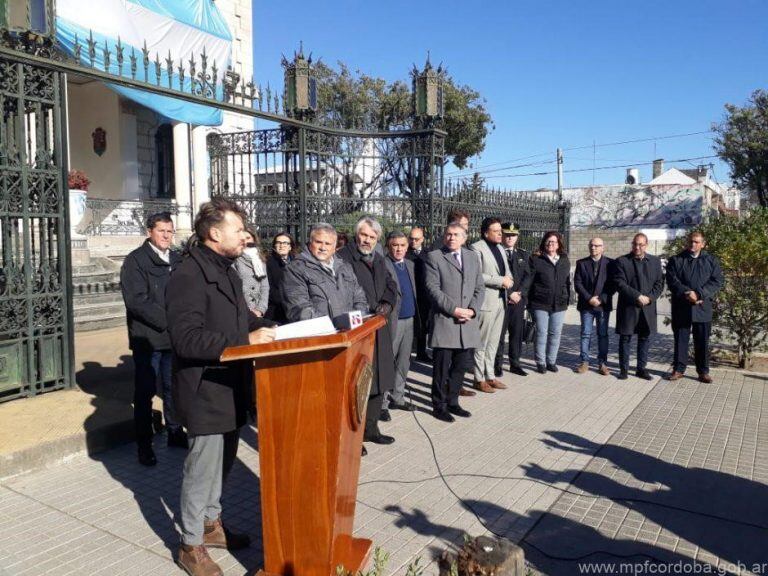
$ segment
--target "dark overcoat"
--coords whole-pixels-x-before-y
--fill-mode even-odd
[[[273,251],[269,255],[266,263],[269,291],[268,305],[265,317],[281,324],[287,323],[287,319],[284,306],[282,294],[282,288],[285,269],[288,263]]]
[[[613,259],[602,256],[598,264],[598,273],[595,277],[593,266],[593,261],[590,256],[577,261],[574,276],[574,286],[578,296],[577,310],[601,310],[607,312],[612,311],[613,284],[611,276],[613,272]],[[588,301],[594,296],[598,296],[601,304],[597,307],[593,307]]]
[[[406,259],[414,263],[414,272],[416,287],[416,294],[419,313],[419,324],[422,328],[425,331],[430,314],[431,301],[426,285],[426,261],[428,250],[423,249],[417,254],[413,251],[410,248],[406,254]]]
[[[247,411],[252,401],[252,374],[248,362],[220,363],[219,358],[226,347],[248,344],[248,332],[261,327],[274,325],[271,321],[256,317],[248,310],[242,290],[241,280],[233,265],[233,261],[217,254],[203,245],[191,246],[183,260],[171,276],[166,293],[166,308],[169,332],[173,351],[173,382],[172,386],[174,405],[179,422],[193,435],[219,434],[231,431],[245,424]]]
[[[371,268],[363,260],[354,243],[350,243],[335,254],[352,266],[358,281],[364,292],[371,310],[375,310],[380,304],[387,303],[393,310],[397,304],[398,292],[398,286],[389,269],[382,254],[375,252]],[[376,366],[374,381],[371,390],[372,395],[380,394],[393,388],[395,372],[394,357],[392,346],[392,327],[389,320],[376,334],[375,362]]]
[[[631,253],[617,258],[614,263],[614,271],[613,280],[616,290],[619,294],[616,311],[616,333],[624,335],[631,335],[635,333],[641,314],[644,316],[651,333],[655,333],[657,329],[657,300],[661,296],[664,285],[664,280],[660,258],[647,254],[643,261],[637,261]],[[646,306],[640,306],[636,299],[641,295],[649,296],[651,303]]]
[[[508,256],[507,248],[502,246],[504,254],[507,258],[513,278],[513,284],[509,292],[520,292],[522,299],[518,305],[526,306],[528,295],[533,279],[529,259],[530,257],[528,252],[520,248],[515,247],[512,257]]]
[[[694,258],[690,251],[686,250],[669,259],[666,270],[667,285],[671,293],[672,314],[672,325],[673,329],[690,327],[693,322],[703,323],[712,321],[712,301],[714,296],[722,287],[724,283],[724,277],[718,260],[708,252],[701,251],[698,257]],[[694,291],[700,299],[700,303],[694,305],[686,299],[685,292]]]
[[[166,287],[172,271],[181,262],[181,254],[175,250],[169,250],[169,263],[165,262],[151,247],[148,238],[141,246],[128,254],[123,263],[120,274],[122,295],[125,302],[130,350],[167,351],[171,349],[171,344],[167,329],[165,302]]]
[[[554,265],[545,254],[533,254],[529,260],[532,278],[529,293],[529,306],[531,310],[544,310],[550,312],[556,312],[565,311],[569,305],[571,292],[570,265],[568,258],[563,254]]]

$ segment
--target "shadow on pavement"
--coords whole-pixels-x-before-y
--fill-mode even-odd
[[[123,443],[133,442],[133,364],[131,355],[122,355],[117,366],[107,367],[95,362],[83,362],[83,369],[76,374],[76,380],[83,391],[91,395],[94,411],[84,423],[88,453],[92,459],[100,462],[114,479],[131,492],[147,525],[158,540],[154,542],[147,542],[146,535],[136,533],[134,523],[126,521],[132,528],[119,536],[161,553],[164,547],[175,556],[179,543],[178,517],[182,472],[186,451],[178,448],[167,448],[165,434],[157,432],[153,440],[158,462],[157,466],[147,467],[139,465],[134,445],[105,450]],[[222,501],[224,521],[231,530],[251,535],[252,544],[249,549],[229,553],[247,568],[263,566],[260,502],[260,479],[238,456],[224,486]],[[240,451],[250,449],[258,451],[258,436],[254,426],[245,426],[241,431]],[[153,410],[156,431],[161,429],[161,413]],[[226,553],[216,551],[214,556],[220,563],[225,561]],[[126,517],[131,511],[126,507]]]
[[[567,470],[552,472],[533,464],[525,467],[527,477],[549,483],[568,482],[575,488],[589,495],[616,502],[621,506],[640,515],[651,531],[661,529],[732,564],[741,562],[748,566],[766,562],[765,542],[766,520],[768,513],[768,486],[748,479],[717,471],[700,468],[688,468],[615,444],[598,445],[580,436],[558,431],[548,431],[549,438],[543,442],[553,448],[590,455],[605,462],[602,473],[585,470]],[[546,543],[573,539],[573,551],[578,555],[601,549],[618,554],[634,554],[648,546],[639,542],[613,541],[603,543],[604,538],[597,533],[588,539],[582,532],[573,538],[573,521],[548,515],[527,539],[546,551]],[[622,471],[630,476],[631,486],[618,482]]]

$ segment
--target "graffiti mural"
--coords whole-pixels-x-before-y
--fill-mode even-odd
[[[686,228],[694,226],[702,221],[705,203],[705,190],[703,185],[677,185],[649,186],[623,185],[586,187],[566,189],[563,192],[564,199],[571,202],[571,227],[641,227]]]

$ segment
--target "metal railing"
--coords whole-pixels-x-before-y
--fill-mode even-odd
[[[178,206],[173,199],[121,200],[94,198],[88,197],[85,203],[86,207],[84,216],[76,228],[77,232],[90,236],[103,235],[144,235],[146,231],[146,220],[149,215],[161,212],[169,212],[173,215],[190,214],[191,210],[189,206]]]

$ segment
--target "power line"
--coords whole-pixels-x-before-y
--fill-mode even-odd
[[[638,143],[686,137],[706,134],[710,134],[714,131],[708,130],[659,136],[605,143],[563,148],[563,151],[572,151],[577,150],[592,149]],[[459,177],[463,175],[471,175],[477,173],[489,173],[505,169],[510,169],[518,167],[526,167],[526,165],[514,166],[508,166],[504,168],[492,170],[485,170],[485,168],[538,157],[553,154],[550,151],[493,163],[476,167],[472,169],[465,169],[447,173],[446,176]]]
[[[654,162],[638,163],[606,166],[591,168],[571,169],[562,171],[565,173],[574,173],[616,169],[629,168],[646,165],[652,165]],[[540,176],[557,174],[556,170],[548,172],[536,172],[521,174],[513,174],[489,176],[486,178],[512,178],[534,176]],[[717,155],[709,155],[688,158],[669,160],[664,162],[675,163],[717,158]]]

